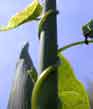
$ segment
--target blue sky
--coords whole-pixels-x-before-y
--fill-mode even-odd
[[[39,60],[38,55],[39,57],[39,41],[37,35],[37,30],[38,32],[37,26],[39,25],[35,22],[31,22],[33,23],[28,23],[13,30],[6,32],[1,32],[0,35],[0,81],[0,109],[6,109],[9,95],[13,79],[14,79],[16,62],[17,62],[21,49],[25,42],[29,41],[30,43],[30,47],[29,52],[32,58],[37,69],[38,69]],[[58,41],[59,47],[63,47],[62,46],[70,43],[76,41],[83,40],[84,38],[83,39],[81,28],[83,24],[88,22],[93,16],[92,9],[93,11],[93,1],[91,0],[57,0],[57,9],[58,7],[60,13],[58,16]],[[81,80],[87,88],[88,86],[87,81],[88,79],[92,80],[93,74],[93,63],[92,59],[93,53],[93,46],[92,44],[88,46],[84,45],[68,49],[67,51],[63,52],[63,53],[71,63],[72,66],[76,74],[77,78]],[[25,7],[30,3],[33,1],[31,0],[2,0],[0,4],[0,24],[2,25],[6,24],[9,18],[17,12],[24,8]]]

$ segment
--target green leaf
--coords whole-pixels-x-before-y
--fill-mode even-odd
[[[93,20],[90,20],[88,24],[88,26],[90,29],[89,38],[93,38]]]
[[[91,19],[88,23],[90,30],[93,30],[93,19]]]
[[[78,80],[77,79],[75,75],[71,66],[68,61],[63,55],[59,55],[60,63],[61,63],[58,67],[58,71],[55,70],[55,67],[51,66],[51,68],[46,69],[40,76],[37,81],[33,90],[32,95],[32,109],[63,109],[89,109],[89,102],[87,92],[86,92],[84,87],[82,83]],[[54,100],[57,101],[57,106],[58,107],[52,106],[56,104],[53,104]],[[56,79],[53,81],[54,80],[52,79],[57,78],[57,85],[56,83]],[[53,86],[53,83],[54,81],[55,83],[55,86]],[[55,96],[54,93],[55,95],[54,91],[57,91],[56,94]],[[52,88],[56,88],[54,89]],[[57,90],[56,89],[57,88]]]
[[[93,20],[90,20],[87,24],[83,25],[82,29],[83,33],[83,34],[86,39],[85,38],[86,43],[88,43],[87,39],[89,38],[87,37],[92,38],[93,38]]]
[[[59,84],[58,88],[59,92],[58,90],[59,94],[58,92],[59,98],[62,102],[63,100],[63,106],[64,108],[62,109],[89,109],[89,104],[88,95],[83,85],[76,77],[70,64],[64,56],[60,55],[59,56],[59,57],[61,61],[63,64],[60,65],[58,69],[58,86]],[[72,101],[72,102],[69,106],[68,108],[68,105],[66,105],[68,101],[64,100],[65,99],[66,99],[70,101]],[[74,97],[76,96],[73,96],[73,94],[75,94],[76,92],[78,96]],[[67,96],[66,93],[65,94],[64,96],[64,92],[67,92],[68,92]],[[73,103],[77,105],[72,106],[71,104],[73,104]],[[62,94],[64,97],[61,98]],[[72,93],[73,93],[72,95],[71,94]],[[78,99],[79,98],[81,99]]]
[[[84,36],[85,36],[89,35],[90,29],[88,25],[89,24],[85,24],[84,26],[83,24],[82,31]]]
[[[30,4],[24,9],[20,12],[15,15],[16,16],[11,17],[11,19],[9,20],[7,25],[5,26],[0,26],[0,31],[6,31],[17,27],[29,21],[36,20],[38,16],[40,16],[42,12],[42,7],[39,2],[38,0],[32,0],[34,1]]]

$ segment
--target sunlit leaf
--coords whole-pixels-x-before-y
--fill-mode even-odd
[[[61,55],[59,55],[60,61],[61,64],[58,67],[58,71],[55,70],[55,67],[53,67],[49,68],[48,68],[41,74],[36,83],[32,93],[32,109],[89,109],[89,103],[87,94],[83,85],[76,77],[71,66],[65,57]],[[57,108],[56,105],[54,103],[56,100]],[[53,92],[57,91],[56,92],[56,93]],[[53,69],[53,68],[54,68],[54,72]]]
[[[34,1],[30,4],[24,9],[20,12],[19,12],[14,16],[10,18],[12,19],[9,20],[7,25],[5,26],[0,26],[0,31],[6,31],[17,27],[20,26],[20,25],[25,23],[29,21],[36,20],[37,17],[40,16],[40,15],[42,11],[42,7],[39,2],[38,0],[32,0]]]
[[[62,109],[89,109],[89,104],[88,95],[83,85],[76,77],[70,64],[67,60],[66,58],[61,55],[59,55],[60,59],[62,63],[59,67],[58,70],[59,74],[58,72],[58,86],[59,84],[58,88],[59,92],[58,90],[59,98],[62,102],[63,100],[63,104],[64,108]],[[66,100],[64,100],[64,98],[65,97],[67,99],[69,99],[69,101],[73,101],[71,102],[77,105],[72,106],[70,103],[69,108],[67,104],[68,104]],[[76,97],[72,95],[71,94],[71,93],[76,94],[77,97]],[[68,92],[67,94],[66,96],[66,92]],[[60,97],[63,96],[64,96],[63,98]],[[65,91],[65,95],[64,94]],[[78,99],[79,98],[81,99]]]

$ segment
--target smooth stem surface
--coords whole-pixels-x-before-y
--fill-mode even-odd
[[[40,37],[40,42],[41,46],[40,51],[40,73],[49,66],[52,65],[56,64],[57,58],[57,27],[56,16],[55,14],[50,16],[49,16],[44,26],[42,33]],[[47,84],[51,84],[51,88],[48,87],[46,90],[46,91],[48,98],[45,102],[47,103],[43,104],[41,105],[44,105],[44,109],[57,109],[58,103],[57,104],[58,100],[57,101],[58,97],[58,94],[57,96],[58,92],[57,79],[57,72],[55,71],[53,71],[49,76],[47,79]],[[45,6],[44,11],[45,11],[44,13],[51,9],[54,11],[56,11],[56,0],[45,0]],[[48,103],[47,104],[47,105],[44,104]]]
[[[80,42],[75,42],[67,45],[59,49],[58,48],[58,53],[59,53],[66,50],[66,49],[79,45],[85,44],[85,41],[78,41]],[[93,40],[88,40],[88,43],[93,43]],[[88,46],[88,45],[87,44],[87,46]]]
[[[42,32],[40,33],[42,33],[40,37],[40,65],[39,67],[40,73],[46,68],[51,65],[55,64],[57,59],[57,28],[56,19],[56,15],[52,15],[50,16],[49,16],[45,24]],[[55,11],[56,11],[56,0],[45,0],[45,4],[44,13],[51,9]]]

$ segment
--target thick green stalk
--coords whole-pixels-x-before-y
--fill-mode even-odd
[[[42,32],[40,38],[40,42],[41,46],[40,51],[41,49],[40,54],[40,72],[41,72],[46,68],[51,65],[52,65],[56,63],[57,55],[57,27],[56,20],[56,16],[55,14],[50,16],[49,16],[45,24]],[[55,11],[56,11],[56,0],[45,0],[45,6],[44,13],[51,9]]]
[[[50,16],[49,16],[45,24],[42,33],[41,31],[40,42],[41,46],[40,51],[40,73],[49,66],[52,65],[56,64],[57,58],[57,28],[56,15],[54,14]],[[46,87],[46,94],[44,94],[48,99],[47,98],[44,102],[46,103],[41,105],[44,106],[44,109],[57,109],[58,102],[57,104],[58,99],[56,98],[58,98],[57,91],[58,93],[57,84],[57,72],[55,71],[54,70],[48,78],[47,77],[47,82],[44,83],[47,84],[51,84],[51,88],[47,87],[49,88]],[[48,10],[53,9],[51,10],[56,11],[56,0],[45,0],[45,4],[44,15]],[[48,105],[45,105],[46,104]]]

